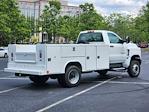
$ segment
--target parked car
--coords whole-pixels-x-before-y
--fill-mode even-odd
[[[142,42],[138,44],[138,47],[143,48],[147,48],[149,46],[148,43]]]
[[[4,58],[8,57],[8,48],[0,48],[0,57],[4,57]]]

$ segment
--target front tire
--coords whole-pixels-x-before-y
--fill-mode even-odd
[[[64,87],[70,87],[68,88],[74,87],[79,85],[81,77],[81,70],[76,66],[72,65],[72,66],[67,67],[66,71],[64,75],[58,77],[58,81],[61,86]]]
[[[140,62],[137,60],[132,60],[130,63],[130,65],[128,69],[128,72],[129,76],[133,78],[134,77],[138,77],[140,73]]]
[[[49,76],[30,76],[29,79],[36,84],[39,85],[45,84],[46,82],[49,78]]]

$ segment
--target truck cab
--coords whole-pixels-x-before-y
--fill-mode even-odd
[[[131,58],[132,58],[136,57],[140,62],[141,64],[141,49],[135,44],[131,42],[126,42],[128,41],[124,40],[119,36],[115,33],[111,31],[101,30],[92,30],[90,31],[86,31],[80,32],[79,36],[76,42],[78,44],[83,44],[81,43],[88,44],[94,44],[103,43],[109,46],[109,58],[110,68],[119,68],[121,67],[128,68],[130,63]]]
[[[127,42],[123,40],[115,33],[111,31],[101,30],[91,30],[87,31],[81,31],[75,44],[48,44],[26,45],[9,45],[9,49],[8,56],[9,56],[7,69],[5,67],[5,71],[14,73],[18,76],[29,76],[30,80],[37,84],[42,84],[47,81],[49,77],[53,79],[57,79],[60,85],[64,87],[73,87],[79,85],[80,80],[81,78],[81,74],[85,72],[90,72],[94,71],[99,73],[101,75],[105,75],[108,71],[118,69],[126,70],[130,77],[138,77],[140,73],[141,57],[141,50],[135,44],[128,41]]]

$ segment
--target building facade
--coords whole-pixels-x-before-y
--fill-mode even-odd
[[[18,0],[19,7],[21,11],[21,13],[27,17],[33,17],[37,19],[38,18],[39,18],[42,13],[44,9],[45,5],[48,5],[48,0]],[[79,6],[72,6],[68,5],[68,1],[64,0],[60,0],[61,6],[61,10],[60,15],[65,16],[63,15],[74,16],[79,15],[81,12],[81,10]]]
[[[31,18],[35,20],[34,23],[35,27],[36,25],[36,20],[40,17],[43,12],[44,9],[47,4],[48,6],[48,1],[50,0],[18,0],[18,5],[22,14],[29,18]],[[66,16],[76,16],[80,14],[81,12],[81,10],[79,6],[72,6],[68,5],[68,1],[64,0],[60,0],[61,5],[61,9],[60,14],[62,16],[68,15]],[[48,36],[43,36],[44,33],[42,31],[37,33],[36,31],[36,27],[34,30],[34,36],[30,39],[36,38],[39,42],[43,42],[43,40],[46,41],[44,40],[48,40]],[[57,37],[55,41],[57,42],[55,43],[64,43],[66,42],[65,38],[61,37]],[[52,39],[53,41],[53,38]]]

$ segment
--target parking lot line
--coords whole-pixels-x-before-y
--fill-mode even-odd
[[[149,85],[149,82],[130,82],[124,81],[126,82],[122,81],[110,81],[107,83],[120,84],[128,84],[141,85]],[[89,81],[92,82],[97,82],[95,83],[104,82],[102,81]],[[87,82],[86,80],[85,82]]]
[[[22,80],[27,79],[29,78],[18,78],[10,76],[6,77],[1,77],[0,80],[17,80],[24,79]]]
[[[140,85],[149,85],[149,82],[126,82],[120,81],[122,82],[118,81],[109,81],[108,83],[123,84],[133,84],[137,85],[135,84]]]
[[[80,92],[74,94],[70,96],[56,102],[48,106],[36,111],[37,112],[43,112],[56,106],[71,99],[73,99],[73,98],[83,94],[89,91],[91,91],[91,90],[96,88],[106,83],[107,83],[112,80],[116,79],[116,77],[114,77],[112,78],[107,80],[99,83],[84,90]]]
[[[110,81],[107,83],[116,84],[128,84],[141,85],[149,85],[149,82],[133,82],[121,81]],[[102,81],[89,81],[90,82],[97,82],[95,83],[104,82]],[[85,82],[89,82],[87,81],[85,81]]]
[[[19,86],[21,87],[17,87],[5,90],[0,91],[0,94],[5,93],[19,89],[24,87],[26,86]]]

